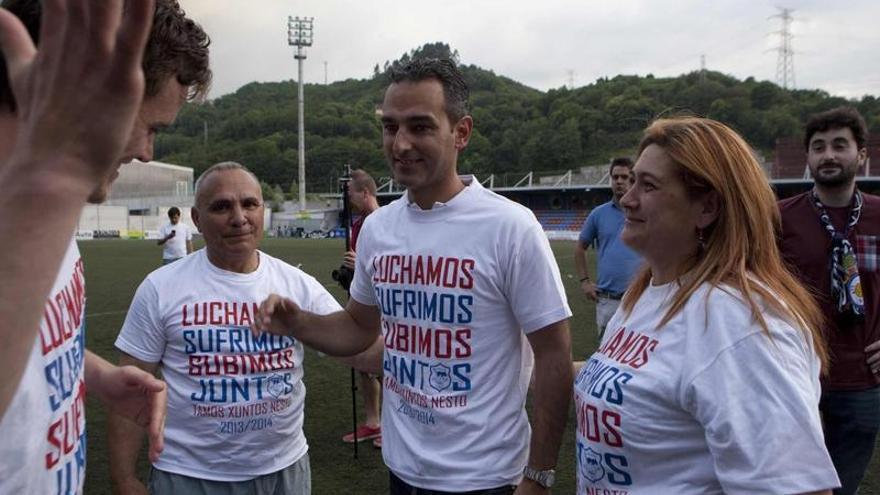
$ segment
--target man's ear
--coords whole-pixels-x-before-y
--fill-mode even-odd
[[[473,120],[470,115],[466,115],[459,120],[455,125],[453,130],[455,139],[455,143],[454,144],[457,151],[462,151],[467,145],[471,136],[473,128]]]
[[[200,232],[199,217],[199,212],[198,210],[194,205],[191,209],[190,213],[193,223]]]

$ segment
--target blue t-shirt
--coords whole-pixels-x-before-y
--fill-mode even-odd
[[[593,245],[595,241],[598,245],[598,266],[597,289],[602,291],[614,293],[623,293],[626,289],[642,262],[641,257],[623,243],[620,236],[624,223],[624,213],[612,200],[592,210],[585,222],[578,240],[585,246]]]

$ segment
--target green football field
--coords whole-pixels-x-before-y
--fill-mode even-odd
[[[387,493],[387,474],[380,452],[368,442],[362,444],[355,460],[352,447],[341,442],[340,437],[351,429],[352,417],[350,370],[307,349],[305,364],[305,381],[307,389],[305,412],[305,433],[309,443],[314,495]],[[135,290],[146,275],[160,264],[161,250],[151,241],[104,240],[80,242],[80,247],[85,265],[87,284],[87,346],[93,351],[115,362],[116,356],[113,344]],[[330,274],[340,263],[343,244],[341,240],[326,239],[316,240],[266,239],[261,247],[264,251],[306,271],[324,284],[339,301],[344,301],[344,293],[332,280]],[[594,306],[580,294],[574,268],[571,242],[554,242],[553,246],[574,315],[571,321],[574,357],[580,360],[592,353],[596,345]],[[86,494],[110,494],[106,443],[104,410],[98,403],[90,400],[88,406],[88,462]],[[566,494],[575,493],[574,414],[571,408],[557,469],[558,484],[553,493]],[[875,455],[868,477],[861,489],[861,495],[880,495],[880,455]],[[142,454],[141,471],[146,477],[147,465]]]

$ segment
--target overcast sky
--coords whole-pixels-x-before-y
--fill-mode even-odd
[[[314,45],[307,50],[304,80],[309,83],[321,83],[329,81],[369,77],[375,64],[399,58],[403,53],[429,42],[442,41],[459,51],[462,64],[474,64],[541,90],[569,85],[585,86],[601,77],[622,74],[673,76],[699,69],[704,54],[707,68],[736,76],[775,81],[780,28],[777,5],[794,9],[792,26],[796,88],[820,88],[834,95],[853,97],[880,93],[880,1],[876,0],[640,0],[452,0],[430,2],[419,0],[248,0],[178,0],[189,15],[201,24],[212,38],[213,98],[232,92],[248,82],[297,79],[293,48],[287,45],[287,20],[289,15],[314,17]]]

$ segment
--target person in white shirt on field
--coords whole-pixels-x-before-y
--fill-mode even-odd
[[[156,244],[163,247],[163,265],[169,264],[189,254],[193,251],[192,238],[192,230],[185,224],[180,221],[181,213],[178,207],[171,207],[168,212],[169,223],[161,227],[159,232],[160,238]]]
[[[279,493],[307,495],[312,491],[307,444],[302,430],[305,395],[303,380],[304,345],[293,338],[264,334],[256,338],[250,330],[259,303],[271,293],[280,293],[312,312],[323,315],[342,308],[315,278],[257,249],[263,236],[264,206],[259,180],[246,168],[235,162],[224,162],[208,168],[197,181],[192,219],[205,238],[205,248],[171,265],[154,270],[138,288],[115,345],[121,352],[120,364],[132,364],[153,374],[160,369],[168,387],[168,414],[165,426],[165,451],[153,461],[149,484],[153,495],[232,493],[246,495],[268,495]],[[118,493],[145,493],[144,483],[134,477],[143,435],[118,418],[109,427],[109,453],[115,460],[113,477],[127,480]]]

